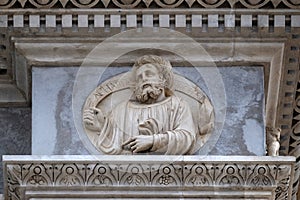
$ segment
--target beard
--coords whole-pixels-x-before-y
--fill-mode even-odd
[[[141,103],[145,103],[148,101],[154,100],[154,101],[158,99],[158,98],[161,94],[164,88],[162,83],[150,82],[143,82],[145,83],[138,84],[135,89],[135,94],[137,101],[139,101]]]

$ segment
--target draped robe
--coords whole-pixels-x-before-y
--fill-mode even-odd
[[[95,143],[98,149],[99,149],[106,154],[133,154],[128,150],[122,149],[122,143],[126,141],[130,138],[139,135],[138,125],[148,119],[153,119],[157,122],[158,126],[157,132],[153,134],[154,141],[150,153],[156,154],[177,155],[190,154],[196,139],[196,133],[191,112],[188,105],[183,100],[173,94],[162,101],[152,104],[142,104],[132,101],[123,102],[114,108],[105,120],[102,130],[97,135]]]

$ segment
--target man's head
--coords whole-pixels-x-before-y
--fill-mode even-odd
[[[153,55],[146,55],[139,58],[135,63],[133,67],[133,75],[135,79],[136,83],[135,91],[136,99],[142,103],[149,103],[158,100],[159,97],[167,95],[172,93],[173,81],[173,76],[172,67],[169,61],[166,60],[161,57]]]

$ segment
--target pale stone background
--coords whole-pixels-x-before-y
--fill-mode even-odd
[[[74,67],[58,67],[56,68],[34,67],[32,76],[33,82],[33,128],[32,126],[33,139],[32,154],[90,154],[81,141],[74,125],[72,109],[72,97],[73,85],[78,68]],[[263,120],[264,112],[264,92],[263,67],[220,67],[220,72],[223,78],[227,100],[227,112],[224,127],[219,140],[211,151],[206,153],[213,155],[265,155],[264,124]],[[206,94],[210,97],[208,88],[196,69],[191,67],[177,67],[173,70],[186,77],[201,87]],[[101,82],[116,74],[129,70],[129,67],[115,67],[113,68],[107,68],[100,81]]]

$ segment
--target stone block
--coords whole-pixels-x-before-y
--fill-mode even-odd
[[[104,27],[104,15],[95,15],[94,18],[94,27],[97,27],[95,28],[100,27]]]
[[[36,27],[34,28],[40,27],[40,16],[38,15],[30,15],[29,18],[29,26],[32,27]]]
[[[88,15],[78,15],[78,27],[84,28],[88,27]]]
[[[121,16],[119,15],[111,15],[110,18],[110,27],[114,28],[115,27],[120,27],[121,25]]]
[[[241,15],[241,27],[252,27],[252,15]]]
[[[8,16],[6,15],[0,15],[0,27],[7,27],[8,25]]]
[[[202,15],[194,15],[193,13],[192,18],[192,27],[202,27]]]
[[[137,27],[137,16],[135,15],[126,15],[126,26],[129,27]]]
[[[269,16],[267,15],[258,15],[258,27],[269,27]]]
[[[226,15],[224,16],[225,20],[225,27],[230,28],[234,28],[235,26],[235,15]]]
[[[148,14],[144,14],[142,17],[142,23],[143,27],[153,27],[153,15]]]
[[[175,27],[186,27],[186,16],[184,15],[176,15],[175,18]]]
[[[300,15],[292,15],[291,18],[291,27],[300,27]]]
[[[54,28],[56,27],[56,16],[54,15],[46,15],[46,27],[47,27],[51,28],[49,27]]]
[[[64,15],[62,15],[62,27],[67,28],[73,27],[72,26],[72,15],[66,14]]]
[[[16,27],[24,27],[24,16],[22,15],[14,15],[13,18],[13,26]]]
[[[159,17],[159,27],[170,27],[170,16],[167,14],[160,14]]]
[[[218,14],[209,14],[208,17],[208,27],[215,28],[217,28],[219,26],[218,19]]]
[[[285,16],[283,15],[275,15],[274,18],[274,27],[285,27]]]

